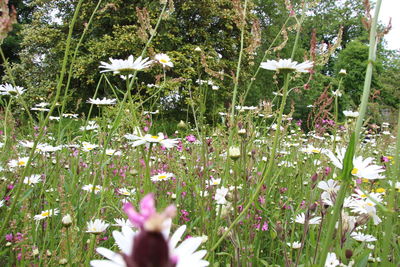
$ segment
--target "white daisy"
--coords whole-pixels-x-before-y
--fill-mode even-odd
[[[212,178],[206,182],[208,185],[209,186],[220,185],[221,181],[221,178]]]
[[[92,192],[94,189],[94,193],[96,194],[100,192],[101,190],[102,192],[102,186],[98,185],[97,184],[94,188],[92,184],[87,184],[89,185],[84,185],[82,188],[82,190],[89,191],[87,192]]]
[[[353,232],[352,234],[351,232],[351,237],[357,241],[362,242],[373,242],[378,240],[374,237],[374,236],[366,234],[359,232]]]
[[[134,147],[144,144],[148,145],[152,143],[158,143],[167,148],[171,148],[177,145],[179,141],[176,139],[169,139],[165,138],[164,134],[160,133],[156,136],[148,134],[144,136],[140,136],[133,134],[125,134],[127,135],[123,136],[129,140],[134,141],[130,144]]]
[[[114,218],[114,221],[117,223],[112,225],[114,226],[125,227],[127,227],[133,228],[135,226],[128,220],[130,219],[124,219]]]
[[[151,177],[151,179],[153,182],[164,181],[168,180],[174,176],[175,175],[171,173],[167,173],[163,172],[163,173],[158,174]]]
[[[64,113],[62,116],[66,118],[72,118],[77,119],[79,115],[79,114]]]
[[[353,162],[353,169],[351,172],[352,175],[358,178],[373,179],[381,179],[385,177],[379,174],[385,171],[381,166],[372,164],[374,159],[370,157],[365,159],[360,156],[357,157],[354,157]],[[346,150],[346,148],[339,148],[336,152],[336,156],[331,150],[326,150],[325,153],[331,161],[337,168],[342,169],[343,167],[343,162]]]
[[[365,193],[359,189],[355,189],[355,194],[352,194],[352,197],[358,199],[363,199],[369,202],[370,204],[370,205],[374,206],[377,204],[375,203],[380,203],[383,201],[382,194],[373,192]]]
[[[320,181],[317,186],[319,188],[329,193],[337,193],[340,188],[340,187],[337,182],[337,181],[330,179],[327,181]]]
[[[332,91],[332,93],[334,96],[341,97],[342,96],[342,92],[338,89],[336,91]]]
[[[39,144],[36,149],[37,152],[40,152],[45,153],[58,151],[62,149],[63,147],[61,145],[57,146],[53,146],[46,144]]]
[[[39,214],[34,216],[34,219],[37,220],[41,220],[51,216],[56,215],[59,213],[59,209],[56,208],[56,209],[45,210],[43,211]]]
[[[0,200],[0,207],[4,206],[5,202],[5,200]]]
[[[19,141],[19,144],[24,147],[28,148],[32,148],[34,144],[35,143],[31,141],[27,141],[23,140],[24,141]]]
[[[217,204],[221,205],[225,205],[229,202],[226,199],[226,195],[228,194],[229,190],[228,188],[222,187],[217,189],[216,190],[215,196],[214,198]]]
[[[313,67],[313,62],[307,61],[304,62],[299,64],[295,61],[293,61],[290,59],[279,59],[278,61],[274,60],[267,60],[267,62],[262,62],[260,66],[261,68],[274,71],[293,71],[305,73],[310,69]]]
[[[99,234],[103,232],[108,228],[109,224],[105,223],[103,220],[99,219],[95,219],[94,221],[92,220],[88,222],[87,223],[87,233]]]
[[[355,111],[349,111],[345,110],[344,112],[343,110],[343,113],[346,117],[355,118],[359,116],[359,112]]]
[[[120,151],[118,151],[114,149],[106,149],[106,155],[111,156],[116,155],[114,156],[118,156],[122,155],[122,152]]]
[[[286,243],[288,246],[294,249],[298,249],[301,248],[301,243],[297,241],[296,241],[292,243]]]
[[[102,65],[98,68],[101,68],[106,69],[100,72],[113,72],[113,74],[124,74],[142,70],[148,68],[153,62],[152,60],[148,61],[148,58],[142,59],[141,55],[140,57],[138,57],[134,62],[134,58],[131,54],[127,60],[115,59],[109,58],[111,64],[105,62],[101,62]]]
[[[132,189],[130,190],[126,188],[120,188],[116,190],[118,191],[118,193],[125,196],[131,196],[135,194],[136,194],[136,189]]]
[[[0,95],[6,95],[17,96],[21,95],[27,90],[22,87],[18,86],[13,87],[15,86],[12,85],[7,83],[6,84],[0,85]]]
[[[21,167],[25,167],[27,164],[29,157],[21,157],[23,158],[18,158],[16,161],[15,159],[10,161],[8,164],[9,167],[12,168]]]
[[[307,147],[303,148],[301,148],[301,151],[308,154],[318,154],[324,152],[324,150],[325,149],[317,148],[311,145],[307,145]]]
[[[172,62],[171,61],[170,57],[167,55],[162,53],[160,54],[156,54],[155,56],[155,60],[160,63],[164,67],[169,66],[167,67],[172,67],[174,66]]]
[[[25,177],[23,183],[28,185],[32,185],[31,186],[38,183],[42,181],[41,176],[40,174],[34,174],[28,177]]]
[[[371,203],[371,201],[367,199],[352,199],[352,200],[348,205],[348,206],[354,214],[355,213],[360,214],[364,214],[368,215],[368,217],[372,218],[375,225],[377,225],[382,221],[378,216],[377,217],[375,204]]]
[[[305,224],[305,219],[306,221],[305,214],[306,213],[301,213],[297,215],[296,214],[295,222],[302,224]],[[309,224],[312,225],[320,224],[321,220],[321,217],[315,217],[310,219],[309,220]]]
[[[340,263],[338,259],[337,258],[335,253],[328,253],[327,256],[324,267],[335,267],[340,265]]]
[[[82,150],[86,152],[90,151],[98,147],[98,145],[89,143],[87,142],[82,142]]]
[[[47,108],[33,107],[31,109],[32,111],[36,111],[47,112],[51,110]]]
[[[102,99],[97,98],[95,99],[89,98],[89,101],[88,99],[87,103],[97,105],[115,105],[117,100],[115,99],[106,99],[105,97]]]

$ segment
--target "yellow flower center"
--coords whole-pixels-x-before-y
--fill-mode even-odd
[[[158,139],[160,137],[156,136],[151,136],[152,139]]]
[[[43,212],[41,215],[44,217],[48,217],[50,215],[49,211],[45,211],[47,212]]]
[[[160,59],[160,62],[163,63],[167,63],[169,62],[165,59]]]
[[[361,195],[362,198],[366,198],[367,196],[364,194]]]
[[[320,150],[316,149],[312,149],[314,150],[311,150],[311,152],[316,153],[320,153]]]
[[[375,190],[377,191],[375,192],[380,193],[384,193],[386,190],[383,188],[379,188]]]
[[[367,203],[368,206],[375,206],[371,203]]]
[[[166,179],[168,177],[165,175],[161,175],[157,178],[160,180]]]
[[[27,163],[25,161],[21,160],[19,161],[18,162],[18,166],[23,166]]]
[[[356,168],[355,168],[351,171],[351,175],[352,173],[354,175],[358,173],[358,169]]]

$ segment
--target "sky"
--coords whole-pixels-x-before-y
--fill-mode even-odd
[[[379,17],[379,21],[385,25],[387,25],[391,16],[392,20],[392,29],[385,37],[389,49],[400,49],[400,18],[399,14],[400,10],[400,0],[382,0],[382,2]]]

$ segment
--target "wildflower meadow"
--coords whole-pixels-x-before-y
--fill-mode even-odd
[[[400,266],[399,208],[400,186],[400,116],[399,112],[400,52],[385,48],[384,36],[390,32],[391,25],[378,21],[382,0],[371,1],[295,0],[198,0],[194,1],[164,0],[139,1],[121,0],[44,0],[18,1],[0,0],[1,11],[0,30],[1,83],[0,92],[0,266],[86,266],[103,267],[302,266],[306,267],[363,266]]]

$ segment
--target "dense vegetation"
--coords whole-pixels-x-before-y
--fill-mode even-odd
[[[400,129],[399,92],[400,63],[398,51],[387,50],[382,37],[391,27],[378,24],[379,0],[373,16],[369,1],[336,0],[96,0],[0,0],[0,52],[3,82],[0,89],[0,266],[180,267],[263,266],[358,267],[399,266]]]

